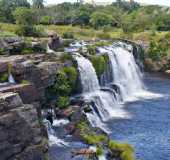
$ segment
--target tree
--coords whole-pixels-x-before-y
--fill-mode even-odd
[[[44,7],[44,3],[43,5],[44,1],[45,0],[32,0],[33,2],[33,7],[39,9],[45,8]]]
[[[102,27],[106,25],[111,25],[112,23],[112,16],[102,12],[97,11],[95,12],[91,15],[91,17],[90,22],[94,28],[99,29],[97,28]]]
[[[39,34],[34,26],[35,22],[36,22],[35,19],[34,12],[30,9],[24,7],[20,7],[16,9],[13,13],[16,23],[19,24],[17,30],[16,29],[16,34],[18,34],[20,36],[38,36],[38,34]]]
[[[30,8],[30,5],[27,0],[1,0],[0,3],[0,20],[2,20],[4,22],[14,22],[14,19],[12,13],[17,7],[25,7]]]
[[[88,25],[90,20],[90,16],[93,11],[93,6],[88,4],[84,5],[81,5],[77,11],[75,16],[76,22],[77,24],[84,25]]]
[[[16,8],[16,9],[13,13],[14,18],[15,18],[17,24],[24,25],[31,25],[35,24],[35,18],[34,14],[32,10],[24,7],[18,7],[20,8]]]

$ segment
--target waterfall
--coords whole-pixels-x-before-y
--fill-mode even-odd
[[[144,86],[142,82],[142,74],[138,66],[135,61],[132,51],[132,50],[128,45],[128,48],[123,47],[119,45],[112,45],[112,46],[101,48],[99,48],[99,51],[108,55],[110,61],[112,76],[112,82],[107,82],[109,83],[113,83],[113,84],[118,86],[121,92],[122,97],[124,101],[132,99],[137,92],[141,92],[144,90]]]
[[[74,53],[73,56],[77,62],[79,71],[82,88],[82,94],[85,100],[89,101],[89,100],[93,101],[95,106],[93,106],[93,112],[92,114],[88,114],[87,116],[92,124],[92,126],[94,126],[102,128],[102,126],[105,126],[102,123],[108,120],[113,117],[121,117],[126,115],[126,113],[122,110],[120,106],[116,100],[114,95],[112,92],[102,91],[101,92],[100,87],[98,79],[94,68],[92,64],[89,60],[77,53]],[[94,117],[98,116],[97,117],[97,118]]]
[[[14,78],[11,73],[9,73],[8,80],[9,83],[15,84],[16,83],[14,79]]]
[[[51,124],[48,120],[44,119],[43,122],[46,127],[48,135],[49,140],[49,144],[50,146],[54,145],[61,146],[68,146],[68,143],[63,140],[58,138],[56,134],[54,129],[53,129]],[[62,123],[66,124],[63,122],[59,121],[61,122],[57,122],[59,123],[55,122],[55,124],[61,125],[59,124],[61,123],[62,126]]]
[[[81,83],[83,91],[83,93],[89,92],[93,92],[100,89],[99,82],[94,68],[92,64],[89,60],[77,53],[78,54],[74,54],[75,60],[76,60],[78,64],[78,68],[80,75]]]
[[[47,43],[46,52],[49,54],[56,53],[54,50],[50,49],[49,45]]]

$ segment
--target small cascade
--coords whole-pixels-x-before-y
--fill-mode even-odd
[[[61,146],[68,146],[68,143],[61,139],[60,139],[57,137],[55,132],[54,129],[53,129],[51,124],[48,120],[44,119],[43,122],[47,129],[48,136],[49,140],[49,144],[50,146],[54,145]],[[60,123],[55,122],[55,124],[58,124],[59,126]]]
[[[14,78],[11,73],[9,73],[8,80],[9,83],[14,84],[16,83],[14,79]]]
[[[46,51],[49,55],[50,54],[56,53],[54,50],[50,49],[49,45],[47,43]]]
[[[103,126],[106,126],[102,123],[113,117],[120,117],[125,116],[125,112],[123,112],[123,111],[116,100],[115,95],[110,92],[105,91],[101,91],[100,88],[99,82],[94,68],[92,64],[89,60],[77,53],[75,54],[73,54],[73,56],[77,62],[81,81],[82,88],[82,92],[84,99],[88,101],[91,100],[95,105],[93,108],[93,113],[91,114],[88,113],[87,116],[92,124],[94,126],[103,128]]]

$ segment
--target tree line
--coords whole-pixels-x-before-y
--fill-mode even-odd
[[[118,0],[110,5],[104,6],[95,6],[91,4],[71,3],[66,2],[61,4],[49,6],[44,6],[44,0],[32,0],[31,4],[26,0],[0,0],[0,22],[15,23],[22,25],[40,24],[47,25],[53,24],[60,25],[66,25],[70,24],[74,25],[78,25],[82,27],[92,27],[96,29],[107,29],[107,30],[115,28],[119,28],[126,32],[135,32],[149,30],[167,31],[170,30],[170,8],[153,5],[146,6],[142,6],[138,3],[132,0],[130,2],[122,0]]]

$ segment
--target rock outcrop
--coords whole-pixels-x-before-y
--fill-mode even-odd
[[[0,159],[3,160],[37,160],[44,160],[47,155],[48,147],[47,142],[45,137],[43,136],[41,127],[37,114],[36,107],[33,105],[28,104],[24,104],[18,94],[16,93],[6,92],[8,93],[1,93],[0,96],[0,151]]]

